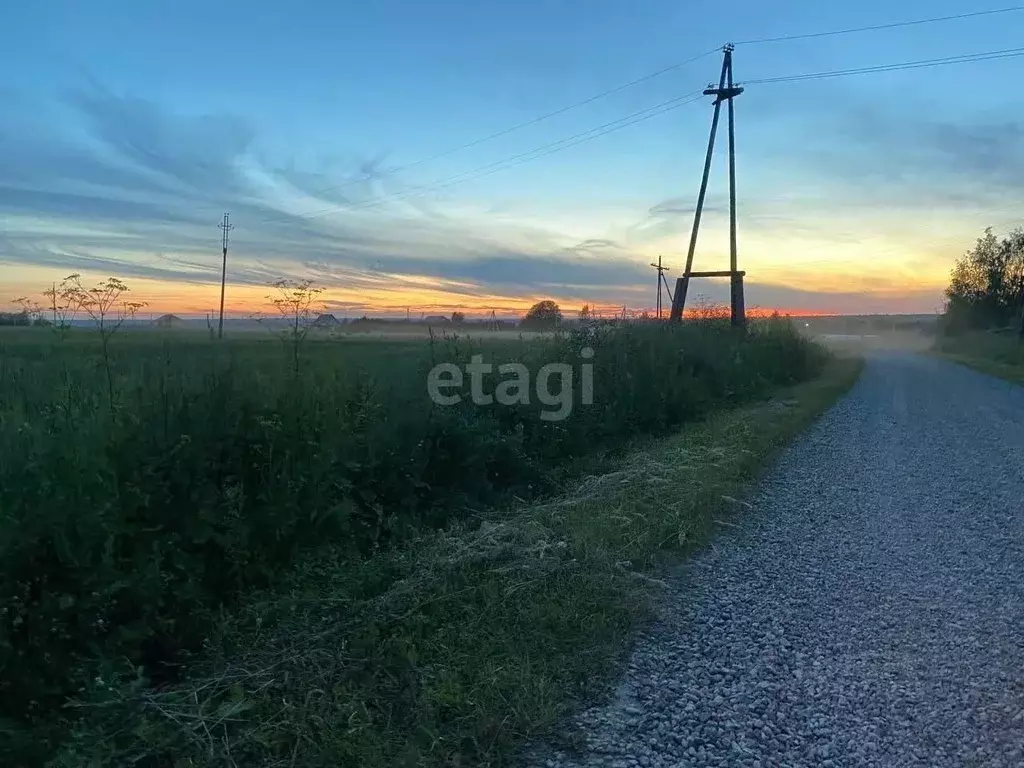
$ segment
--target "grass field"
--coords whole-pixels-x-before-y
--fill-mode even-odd
[[[960,335],[939,337],[933,348],[934,352],[946,358],[998,377],[1024,385],[1024,343],[1013,330],[1002,332],[986,332],[982,331]]]
[[[605,329],[521,341],[514,339],[355,342],[310,340],[297,358],[272,339],[248,338],[219,345],[201,337],[125,333],[105,347],[78,329],[62,340],[41,329],[0,334],[0,683],[1,757],[6,764],[38,765],[59,751],[65,765],[122,764],[144,753],[150,765],[231,764],[219,744],[240,764],[451,764],[451,760],[499,760],[528,734],[551,725],[586,678],[614,664],[641,605],[623,592],[656,549],[684,531],[674,512],[633,526],[629,509],[593,521],[548,518],[542,503],[583,476],[606,477],[641,436],[664,435],[820,374],[828,358],[782,323],[765,321],[745,336],[716,324]],[[493,362],[521,362],[530,371],[561,362],[580,372],[585,348],[593,349],[593,402],[586,405],[580,374],[569,387],[577,405],[564,421],[545,420],[538,398],[514,406],[435,406],[426,395],[427,370],[439,361],[463,365],[476,353]],[[305,665],[282,678],[260,679],[259,661]],[[182,709],[182,691],[204,708],[199,719]],[[210,673],[216,681],[198,691],[188,684]],[[590,636],[595,644],[570,650],[570,639]],[[750,435],[755,448],[778,432]]]

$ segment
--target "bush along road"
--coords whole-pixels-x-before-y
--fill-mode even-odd
[[[1015,766],[1024,764],[1024,562],[1024,388],[933,358],[884,353],[871,356],[856,387],[783,454],[779,463],[748,498],[752,508],[671,578],[660,606],[660,618],[639,640],[614,697],[577,716],[578,745],[531,751],[527,764],[563,768],[586,766]]]

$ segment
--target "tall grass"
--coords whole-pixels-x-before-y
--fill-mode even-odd
[[[1014,329],[1005,329],[1001,331],[976,331],[951,335],[942,335],[937,338],[934,345],[934,351],[943,356],[987,373],[1018,383],[1024,383],[1024,341]]]
[[[51,343],[39,335],[0,336],[0,728],[5,731],[0,756],[13,765],[38,763],[63,739],[74,718],[64,704],[99,685],[120,685],[134,676],[143,687],[174,682],[223,612],[249,591],[269,588],[304,554],[330,543],[333,567],[360,570],[376,553],[393,549],[421,532],[471,518],[482,508],[546,494],[574,467],[621,446],[631,435],[664,433],[726,405],[740,403],[815,374],[825,356],[782,323],[766,323],[743,335],[723,326],[635,327],[566,335],[523,344],[444,339],[432,343],[356,344],[310,343],[296,367],[271,343],[242,341],[221,346],[182,338],[125,337],[109,347],[111,391],[99,343],[78,337]],[[583,347],[594,348],[594,403],[577,405],[569,420],[540,420],[540,402],[512,407],[434,406],[426,396],[426,371],[437,361],[463,362],[478,352],[498,362],[520,360],[533,372],[549,361],[579,365]],[[370,569],[378,589],[385,590],[397,574]]]

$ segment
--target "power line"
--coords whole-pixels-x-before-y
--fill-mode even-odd
[[[898,63],[879,65],[841,70],[836,70],[757,79],[745,81],[745,85],[765,84],[813,80],[854,75],[922,68],[927,68],[952,64],[1018,57],[1024,55],[1024,47],[1001,50]]]
[[[622,84],[482,137],[389,170],[388,174],[399,173],[491,141],[597,101],[681,68],[720,51],[717,47],[664,67]],[[1024,5],[1005,8],[889,23],[837,30],[831,30],[741,41],[735,45],[751,45],[866,32],[944,22],[1020,11],[1024,10]],[[358,178],[314,192],[311,196],[318,196],[353,186],[367,179]]]
[[[375,207],[380,204],[450,187],[492,174],[587,142],[634,125],[699,100],[703,94],[700,90],[658,104],[569,137],[458,174],[377,198],[355,205],[336,205],[303,214],[290,215],[259,220],[263,222],[312,218],[339,210],[356,210]]]
[[[313,218],[339,210],[356,210],[375,207],[385,202],[394,201],[432,191],[437,191],[547,156],[647,120],[699,99],[700,91],[664,102],[555,142],[448,177],[377,198],[355,205],[335,205],[303,214],[284,215],[260,220],[266,222]],[[1024,56],[1024,47],[997,51],[983,52],[931,59],[839,70],[757,79],[745,81],[745,85],[791,82],[930,67]]]
[[[842,29],[755,39],[735,42],[734,45],[750,45],[799,40],[890,29],[928,24],[1022,11],[1024,6],[1011,7],[928,18]]]
[[[287,220],[313,218],[341,209],[356,210],[376,206],[384,202],[401,199],[430,191],[443,189],[546,156],[646,120],[694,100],[689,95],[663,102],[655,106],[549,144],[471,170],[354,205],[335,205],[303,214],[290,214],[260,219],[262,223]],[[1014,57],[1024,55],[1024,48],[1010,49],[899,63],[750,80],[745,84],[765,84],[809,80],[964,63]],[[394,170],[403,170],[490,140],[622,90],[707,56],[709,51],[630,82],[499,132]],[[859,28],[816,33],[812,36],[822,36],[880,29],[1020,10],[1024,10],[1024,5],[1013,8]],[[747,44],[774,41],[775,37],[758,41],[747,41]],[[356,182],[349,182],[330,189],[338,189]]]
[[[260,220],[266,222],[313,218],[339,210],[356,210],[374,207],[386,202],[399,200],[431,191],[437,191],[547,156],[647,120],[699,99],[700,91],[669,100],[575,135],[458,174],[377,198],[355,205],[335,205],[303,214],[286,215]],[[983,52],[931,59],[839,70],[748,80],[745,85],[790,82],[939,66],[950,64],[1018,57],[1024,55],[1024,47],[997,51]]]
[[[434,191],[456,185],[550,155],[610,134],[697,101],[701,95],[698,91],[678,98],[672,99],[580,133],[492,163],[434,182],[395,194],[404,198],[411,192]],[[381,202],[385,202],[392,196],[386,196],[376,201],[370,201],[366,207],[371,207]]]
[[[393,170],[392,172],[403,171],[481,144],[530,126],[617,93],[694,62],[718,52],[718,47],[679,62],[672,64],[623,84],[601,92],[592,96],[502,130],[453,148],[410,163]]]
[[[586,98],[466,143],[391,169],[387,173],[392,174],[402,172],[488,142],[594,102],[648,81],[667,73],[678,69],[718,52],[720,48],[715,48],[667,66],[620,85],[611,88]],[[356,179],[318,191],[313,195],[320,195],[339,190],[361,182],[366,179]]]

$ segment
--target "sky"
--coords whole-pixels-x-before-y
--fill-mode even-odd
[[[586,141],[589,132],[699,90],[718,77],[722,44],[735,41],[734,68],[738,82],[1017,48],[1024,30],[1024,10],[892,29],[776,42],[743,42],[1002,8],[941,0],[844,3],[735,1],[727,14],[713,1],[527,0],[511,3],[470,0],[331,2],[61,0],[38,0],[5,9],[0,43],[0,307],[19,295],[35,296],[71,272],[88,282],[120,276],[151,312],[203,315],[219,303],[222,213],[232,215],[226,302],[229,315],[244,316],[267,310],[268,283],[312,279],[338,315],[520,312],[539,299],[553,298],[567,309],[584,304],[642,310],[655,306],[654,259],[663,256],[672,282],[684,263],[713,107],[705,97]],[[1005,232],[1024,219],[1024,56],[1010,58],[807,81],[749,84],[735,103],[740,267],[746,271],[747,306],[799,313],[939,312],[950,267],[986,226]],[[694,269],[728,268],[728,196],[724,130],[719,135]],[[658,76],[515,130],[507,130],[671,66]],[[708,279],[690,289],[713,302],[726,300],[727,285]]]

